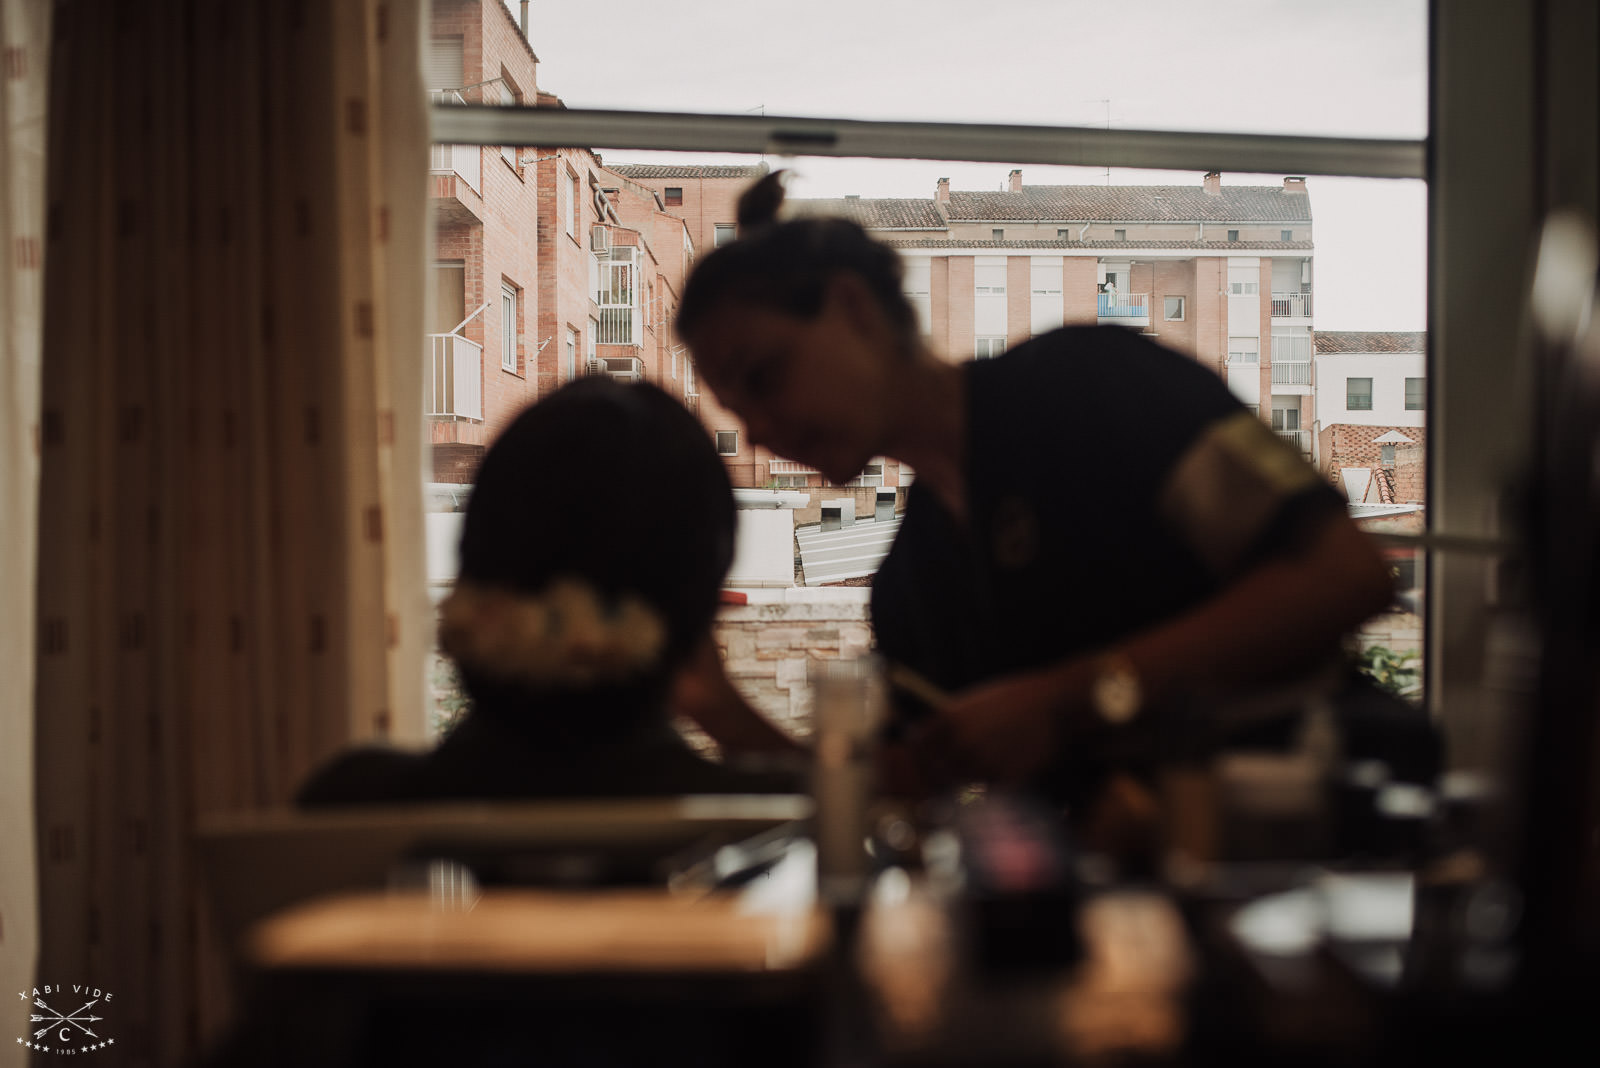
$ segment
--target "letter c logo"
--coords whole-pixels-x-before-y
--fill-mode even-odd
[[[70,1040],[69,1028],[63,1027],[59,1034],[59,1041],[66,1042]]]

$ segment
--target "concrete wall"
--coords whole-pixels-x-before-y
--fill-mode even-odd
[[[754,707],[782,729],[804,739],[811,732],[811,708],[807,681],[810,665],[822,661],[859,656],[871,650],[871,635],[868,611],[869,589],[824,587],[779,590],[747,589],[749,604],[723,606],[713,630],[731,681]]]
[[[1421,353],[1316,354],[1317,418],[1323,425],[1349,424],[1379,427],[1419,428],[1424,425],[1426,411],[1405,409],[1404,404],[1406,377],[1425,377],[1425,358]],[[1346,379],[1352,377],[1372,378],[1372,410],[1349,410],[1346,406]]]

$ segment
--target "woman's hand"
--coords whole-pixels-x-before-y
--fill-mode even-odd
[[[1094,667],[1089,659],[1078,659],[1050,668],[1018,674],[976,686],[953,696],[916,735],[917,755],[936,777],[958,781],[979,779],[1005,785],[1020,785],[1036,777],[1060,756],[1063,748],[1089,722],[1089,693]]]

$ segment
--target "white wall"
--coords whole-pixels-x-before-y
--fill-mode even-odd
[[[1404,406],[1404,386],[1406,377],[1425,377],[1423,353],[1377,353],[1371,354],[1330,354],[1315,356],[1316,418],[1321,425],[1341,424],[1420,427],[1425,426],[1424,410],[1406,410]],[[1347,391],[1346,380],[1350,377],[1370,377],[1373,381],[1372,409],[1368,411],[1351,411],[1346,408]]]
[[[794,582],[794,512],[790,507],[770,508],[740,508],[737,513],[738,523],[735,556],[727,581],[728,585],[761,587],[778,586],[792,586]]]

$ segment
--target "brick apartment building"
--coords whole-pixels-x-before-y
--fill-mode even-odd
[[[433,315],[425,355],[428,368],[426,397],[435,481],[469,483],[487,444],[514,413],[537,396],[539,258],[535,169],[527,151],[514,146],[434,145],[430,162],[431,198],[436,226]],[[519,104],[535,98],[537,58],[504,4],[467,0],[434,0],[425,79],[436,101]]]
[[[1321,332],[1315,334],[1315,451],[1318,468],[1356,504],[1386,505],[1419,504],[1425,500],[1423,461],[1426,443],[1425,333],[1419,332]]]
[[[690,244],[690,264],[696,250],[710,250],[734,238],[737,199],[750,183],[768,172],[767,165],[670,165],[618,163],[610,168],[615,174],[652,193],[663,210],[683,222]],[[680,375],[685,398],[714,437],[736,487],[756,488],[804,481],[806,475],[789,473],[810,470],[751,445],[738,418],[719,405],[710,393],[701,394],[685,348],[674,340],[669,351],[676,354],[669,362],[669,370]],[[673,294],[681,292],[681,278]]]

